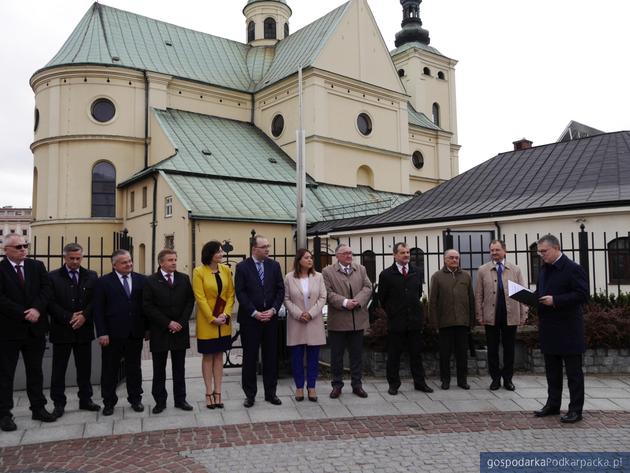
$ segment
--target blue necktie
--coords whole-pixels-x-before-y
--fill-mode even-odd
[[[78,285],[77,271],[71,270],[70,273],[71,278],[74,285]]]
[[[129,276],[125,275],[123,277],[123,283],[124,289],[126,293],[128,298],[131,298],[131,290],[128,281],[128,277]]]
[[[503,290],[503,283],[502,279],[503,267],[502,263],[497,263],[496,267],[498,280],[498,289]]]
[[[262,285],[264,285],[264,267],[262,262],[256,262],[257,269],[260,280]]]

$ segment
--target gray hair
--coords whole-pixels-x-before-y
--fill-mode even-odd
[[[447,256],[449,252],[453,252],[457,253],[458,257],[460,255],[459,251],[456,250],[452,248],[444,251],[443,256],[445,257]]]
[[[65,245],[62,252],[65,257],[68,253],[80,251],[82,253],[83,253],[83,249],[81,245],[77,243],[70,243]]]
[[[111,256],[111,260],[112,264],[114,264],[117,258],[120,256],[126,255],[131,256],[129,252],[129,251],[122,249],[118,249],[113,252]]]
[[[396,254],[401,247],[404,248],[408,249],[409,247],[409,245],[405,242],[397,242],[396,244],[395,242],[393,249],[393,253]]]
[[[351,249],[350,245],[349,245],[345,243],[339,243],[335,249],[335,254],[338,254],[341,248],[342,248],[346,247]]]
[[[555,248],[561,249],[560,248],[560,243],[559,239],[555,236],[551,234],[547,234],[538,239],[538,244],[545,243],[546,243]]]

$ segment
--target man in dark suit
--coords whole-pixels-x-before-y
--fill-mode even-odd
[[[27,383],[27,392],[33,419],[48,422],[56,421],[56,417],[45,409],[47,401],[43,393],[43,378],[42,363],[45,346],[45,335],[48,329],[46,310],[50,296],[50,286],[46,269],[42,263],[27,258],[28,245],[21,235],[11,234],[5,237],[4,245],[5,257],[0,264],[0,429],[4,431],[13,431],[17,429],[11,413],[13,406],[13,382],[18,359],[20,352],[24,360]]]
[[[242,385],[245,396],[244,407],[250,407],[254,405],[257,389],[256,372],[259,348],[262,346],[263,381],[265,393],[265,400],[274,405],[281,405],[281,400],[276,396],[278,362],[277,357],[277,314],[284,300],[284,283],[279,263],[269,258],[269,241],[260,235],[253,238],[252,256],[237,265],[235,276],[235,290],[239,305],[238,314],[243,350]]]
[[[94,330],[92,316],[92,303],[93,293],[98,277],[95,272],[82,267],[83,249],[78,243],[70,243],[63,248],[64,266],[49,273],[52,292],[49,308],[51,323],[50,340],[53,345],[53,354],[51,384],[51,398],[55,406],[53,413],[56,417],[61,417],[64,413],[66,403],[65,388],[66,372],[71,351],[74,355],[77,379],[79,403],[80,410],[97,411],[101,408],[92,401],[93,392],[91,382],[91,342],[94,338]]]
[[[389,386],[388,393],[396,396],[401,383],[399,372],[401,355],[404,347],[409,355],[410,368],[414,382],[415,390],[430,393],[434,391],[426,383],[422,359],[422,332],[424,325],[423,309],[420,301],[422,294],[422,282],[416,267],[410,264],[410,249],[405,243],[399,242],[394,245],[394,263],[390,267],[383,270],[379,276],[378,295],[381,306],[387,315],[388,326],[386,375]]]
[[[165,248],[158,255],[159,270],[148,277],[143,292],[143,309],[150,323],[150,347],[153,363],[153,373],[152,394],[156,403],[152,412],[157,415],[166,409],[167,392],[165,387],[166,379],[166,364],[169,350],[171,354],[174,406],[189,412],[194,409],[186,400],[185,367],[186,349],[190,348],[189,321],[194,303],[194,297],[189,277],[185,274],[176,271],[177,261],[177,252]]]
[[[583,268],[562,254],[558,239],[552,235],[546,235],[538,240],[538,252],[544,263],[539,273],[537,284],[540,346],[545,358],[545,369],[548,386],[548,398],[544,407],[534,413],[539,417],[559,414],[562,400],[563,364],[566,372],[570,396],[568,412],[559,419],[564,423],[574,423],[581,420],[584,401],[584,377],[582,369],[582,358],[585,351],[585,338],[582,305],[587,302],[589,295],[589,287],[587,275]]]
[[[143,311],[143,301],[142,294],[146,281],[146,277],[132,271],[133,263],[130,253],[125,250],[117,250],[111,256],[113,271],[98,280],[95,292],[93,314],[97,337],[102,349],[102,364],[101,387],[104,406],[103,415],[107,416],[112,415],[118,399],[116,393],[116,383],[121,360],[125,360],[126,383],[129,403],[134,411],[142,412],[144,407],[141,401],[143,392],[142,387],[141,356],[143,341],[148,329],[148,323]]]

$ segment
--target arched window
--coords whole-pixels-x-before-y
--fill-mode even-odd
[[[538,254],[537,243],[532,243],[529,248],[530,272],[530,284],[536,284],[537,282],[539,272],[542,265],[541,259]]]
[[[33,181],[32,198],[32,202],[33,216],[36,220],[37,218],[37,206],[38,184],[38,171],[37,167],[34,167],[33,172]]]
[[[265,19],[264,24],[264,38],[267,39],[277,39],[276,30],[276,22],[273,18],[269,17]]]
[[[255,23],[254,21],[250,21],[248,25],[247,36],[247,43],[251,42],[255,40]]]
[[[423,70],[423,74],[429,76],[431,76],[431,71],[429,67],[424,67]]]
[[[364,165],[359,167],[357,171],[357,185],[361,185],[368,186],[374,188],[374,174],[372,170],[369,166]]]
[[[289,25],[290,24],[286,23],[284,25],[284,38],[286,38],[288,37],[290,33],[289,29]]]
[[[440,71],[439,70],[437,77],[440,80],[445,80],[445,76],[444,72]]]
[[[401,78],[405,76],[405,70],[403,69],[399,69],[398,72],[399,77],[401,77]]]
[[[417,269],[420,278],[421,284],[424,284],[425,278],[425,273],[424,254],[423,250],[414,247],[410,251],[410,264],[414,265]]]
[[[370,250],[365,250],[361,255],[361,263],[366,269],[368,277],[372,283],[376,282],[376,256],[374,252]]]
[[[611,284],[630,284],[630,238],[626,237],[620,237],[614,239],[608,243],[609,279]]]
[[[138,269],[141,274],[147,274],[148,272],[146,268],[146,247],[144,243],[139,245],[138,264]]]
[[[440,108],[439,103],[435,102],[432,107],[433,123],[438,126],[440,126]]]
[[[116,181],[116,174],[114,166],[110,163],[106,162],[99,162],[93,167],[92,174],[92,204],[91,217],[115,217]]]

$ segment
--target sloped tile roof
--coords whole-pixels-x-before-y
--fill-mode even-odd
[[[445,221],[451,221],[574,209],[630,205],[630,131],[621,131],[570,141],[539,146],[524,150],[502,153],[464,173],[386,212],[359,219],[348,219],[324,225],[327,231],[338,231],[362,228],[374,228]]]
[[[409,124],[438,131],[442,130],[439,126],[435,125],[424,113],[416,111],[412,104],[408,103]]]

